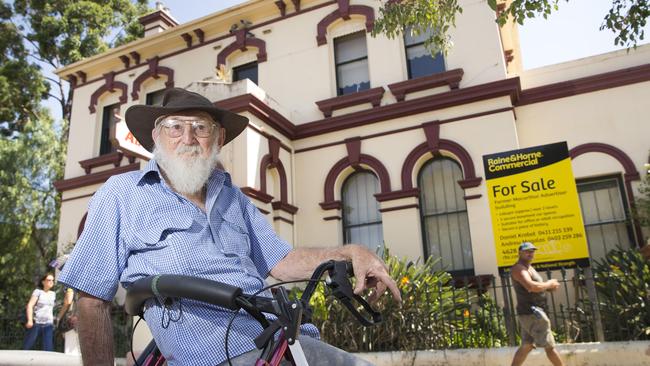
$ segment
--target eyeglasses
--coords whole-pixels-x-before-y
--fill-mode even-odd
[[[180,119],[172,117],[172,118],[165,119],[159,122],[159,126],[165,127],[169,137],[176,138],[182,136],[185,129],[185,125],[190,125],[195,136],[200,137],[210,137],[215,127],[218,127],[213,122],[198,118],[196,119]]]

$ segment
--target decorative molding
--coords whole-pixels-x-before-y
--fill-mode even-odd
[[[327,221],[338,220],[342,220],[342,217],[340,216],[326,216],[328,217],[324,217],[323,220]]]
[[[467,201],[468,200],[478,199],[478,198],[482,197],[482,194],[477,194],[473,195],[467,195],[462,198]]]
[[[324,117],[331,117],[333,111],[336,110],[352,106],[369,103],[374,107],[378,107],[385,91],[383,87],[374,88],[358,92],[335,97],[315,102],[319,109],[323,113]]]
[[[335,194],[334,190],[336,180],[343,171],[348,167],[359,168],[361,164],[369,166],[379,179],[381,193],[384,194],[391,192],[389,172],[382,163],[377,159],[369,155],[363,154],[356,150],[360,150],[360,140],[356,138],[347,140],[346,145],[348,148],[348,156],[335,163],[328,173],[325,181],[324,190],[324,201],[320,204],[323,209],[328,209],[335,208],[334,203],[338,202],[338,208],[340,208],[340,201],[334,200]]]
[[[128,165],[108,170],[68,179],[61,180],[54,182],[54,187],[60,192],[105,182],[109,178],[114,175],[125,173],[127,172],[140,170],[140,163],[133,163]]]
[[[408,204],[410,205],[405,205],[392,207],[380,209],[379,208],[379,212],[383,213],[386,212],[401,210],[415,208],[419,208],[419,204]]]
[[[275,216],[274,218],[273,216],[273,221],[282,221],[287,223],[291,225],[295,224],[294,223],[293,221],[288,219],[281,216]]]
[[[136,66],[140,64],[141,56],[137,51],[133,51],[128,54],[133,58],[134,62],[134,66],[135,64]]]
[[[642,179],[632,160],[625,152],[614,146],[603,143],[586,143],[570,149],[569,154],[572,160],[581,155],[588,153],[602,153],[610,156],[617,160],[624,170],[624,184],[628,203],[633,211],[634,210],[635,204],[634,192],[631,182]],[[640,247],[644,245],[643,241],[643,234],[638,220],[633,220],[633,224],[637,246]]]
[[[323,202],[319,203],[319,204],[323,210],[330,210],[335,209],[339,210],[342,208],[342,204],[341,201],[331,201],[329,202]]]
[[[201,44],[205,42],[205,34],[203,30],[199,28],[195,29],[192,31],[196,34],[199,44]]]
[[[504,50],[504,57],[506,64],[507,65],[514,60],[514,50],[512,49],[507,49],[509,50]]]
[[[460,145],[452,141],[443,139],[438,139],[439,135],[437,131],[439,124],[435,123],[422,124],[428,141],[419,145],[409,153],[403,165],[401,176],[403,190],[408,190],[413,189],[412,175],[416,163],[422,156],[428,153],[435,155],[440,155],[440,151],[447,151],[454,155],[459,161],[462,168],[464,179],[458,181],[459,186],[464,189],[480,185],[482,178],[475,176],[475,168],[470,154]]]
[[[374,195],[377,201],[381,202],[399,199],[414,197],[419,197],[420,192],[418,188],[411,188],[413,189],[396,191],[385,193],[379,193]]]
[[[107,92],[113,93],[115,89],[119,89],[122,93],[119,99],[119,104],[121,105],[127,102],[127,92],[128,88],[125,83],[114,80],[116,73],[114,72],[108,72],[110,73],[104,74],[105,84],[100,87],[91,95],[89,109],[90,113],[93,114],[96,112],[96,107],[98,100],[100,96]]]
[[[251,187],[240,187],[241,191],[247,196],[255,199],[267,204],[271,202],[273,200],[273,196],[267,194]]]
[[[275,4],[278,8],[282,17],[284,17],[286,14],[286,5],[283,0],[279,0],[274,2]]]
[[[375,21],[374,10],[372,7],[363,5],[349,5],[349,0],[337,0],[339,8],[326,16],[317,24],[317,41],[318,47],[327,43],[326,35],[328,27],[339,19],[349,20],[351,15],[359,15],[365,17],[366,32],[371,32],[374,26],[374,19]]]
[[[170,68],[159,65],[160,58],[157,56],[147,60],[149,68],[146,70],[135,79],[133,83],[133,89],[131,93],[132,100],[139,100],[139,93],[141,86],[146,80],[150,78],[159,79],[160,75],[164,75],[167,77],[167,81],[164,86],[167,88],[174,88],[174,70]]]
[[[296,126],[279,113],[251,94],[245,94],[213,103],[218,107],[228,110],[235,113],[245,112],[249,112],[259,118],[270,126],[289,139],[294,139]]]
[[[253,47],[258,49],[257,58],[257,62],[260,63],[267,61],[266,45],[265,41],[257,38],[253,36],[249,38],[249,29],[243,28],[234,32],[235,36],[235,41],[224,48],[217,56],[217,65],[226,65],[226,59],[232,54],[238,50],[242,52],[247,51],[248,47]]]
[[[275,201],[271,203],[273,210],[281,210],[293,215],[294,214],[298,211],[298,207],[292,205],[288,203],[279,201]]]
[[[122,62],[124,64],[124,68],[128,68],[130,65],[130,58],[126,55],[123,55],[119,56],[119,58]]]
[[[93,168],[97,167],[111,164],[115,167],[119,167],[124,153],[117,151],[106,154],[97,157],[80,161],[79,162],[80,165],[84,170],[86,174],[90,174]],[[131,164],[135,161],[130,161]]]
[[[146,26],[154,22],[158,21],[162,21],[166,25],[171,28],[177,26],[178,24],[168,13],[162,10],[159,10],[143,16],[138,19],[141,25],[146,28]]]
[[[488,99],[505,96],[509,96],[514,105],[518,99],[520,92],[520,79],[516,77],[470,87],[457,89],[431,96],[422,97],[382,106],[368,110],[350,113],[303,124],[296,131],[294,139],[302,139],[327,133],[365,125],[377,122],[451,107]]]
[[[296,12],[300,12],[301,4],[301,0],[292,0],[292,2],[296,11]]]
[[[406,94],[418,91],[425,90],[447,85],[452,89],[458,89],[461,80],[464,73],[463,69],[459,68],[440,73],[408,80],[387,85],[388,87],[397,100],[398,101],[404,101]]]
[[[265,215],[271,214],[270,213],[270,211],[268,211],[262,208],[258,207],[257,207],[260,212]]]
[[[274,162],[273,154],[267,154],[261,159],[260,166],[260,192],[267,194],[267,186],[266,182],[267,176],[267,170],[270,169],[275,168],[278,173],[279,178],[280,182],[280,202],[287,203],[288,205],[288,196],[287,192],[288,190],[287,177],[286,172],[282,163],[278,157],[274,157],[278,160]],[[279,153],[279,144],[278,146],[278,155]],[[271,144],[271,140],[269,140],[269,144]]]
[[[520,101],[515,105],[520,106],[552,100],[577,95],[641,82],[650,81],[650,64],[641,65],[604,73],[547,85],[532,88],[522,91]]]
[[[82,84],[85,83],[86,83],[87,78],[87,74],[85,72],[81,71],[77,71],[76,74],[79,78]]]
[[[185,41],[187,49],[188,48],[192,47],[192,35],[189,33],[183,33],[179,36]]]

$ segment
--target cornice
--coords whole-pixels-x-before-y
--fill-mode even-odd
[[[140,163],[136,162],[122,167],[116,167],[116,168],[69,179],[61,180],[54,182],[54,187],[60,192],[105,182],[109,178],[114,175],[120,174],[132,171],[140,170]]]

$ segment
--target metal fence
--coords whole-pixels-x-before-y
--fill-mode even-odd
[[[25,311],[25,306],[10,306],[7,300],[2,303],[2,310],[0,313],[0,349],[13,350],[21,350],[26,332],[24,325],[21,320],[21,316]],[[130,350],[132,318],[125,313],[123,307],[114,303],[111,307],[111,317],[113,321],[114,348],[116,357],[125,357],[126,353]],[[54,344],[56,352],[64,352],[64,334],[55,330],[54,335]],[[42,340],[39,338],[33,349],[38,350],[42,349]],[[55,309],[55,316],[58,312],[60,303]]]

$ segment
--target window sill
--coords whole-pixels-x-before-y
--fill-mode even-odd
[[[80,161],[79,162],[80,165],[84,170],[86,174],[90,174],[93,168],[112,164],[116,168],[120,166],[123,157],[127,157],[130,164],[134,163],[136,157],[129,154],[126,154],[120,151],[116,151],[107,154],[101,155],[97,157]]]
[[[464,73],[463,69],[455,69],[427,76],[413,79],[391,84],[387,86],[398,101],[404,101],[406,94],[418,91],[435,88],[436,87],[447,85],[452,89],[457,89]]]
[[[333,111],[352,106],[354,106],[366,103],[371,103],[373,107],[379,106],[382,98],[385,91],[383,87],[374,88],[354,93],[335,97],[315,102],[318,107],[323,113],[324,117],[331,117]]]

